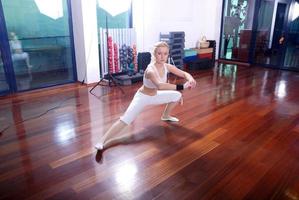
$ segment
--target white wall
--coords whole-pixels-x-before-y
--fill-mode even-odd
[[[77,70],[77,76],[79,81],[83,81],[88,84],[96,82],[100,80],[99,63],[98,44],[97,27],[96,4],[96,0],[71,0],[72,9],[73,29],[76,60]]]
[[[137,45],[138,51],[150,51],[153,44],[158,41],[160,32],[181,31],[185,31],[185,48],[192,48],[196,46],[196,42],[204,35],[208,39],[217,41],[217,46],[219,45],[222,5],[222,0],[187,0],[183,1],[179,0],[133,0],[133,24],[136,30],[137,36]]]

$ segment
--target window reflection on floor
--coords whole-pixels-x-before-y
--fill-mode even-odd
[[[217,69],[215,66],[213,81],[216,85],[216,99],[217,105],[224,104],[222,103],[227,103],[232,100],[235,99],[236,86],[237,66],[237,65],[224,64],[220,64]]]
[[[137,177],[136,176],[138,171],[135,163],[131,161],[128,161],[119,166],[119,168],[116,168],[115,179],[116,183],[118,184],[118,188],[121,193],[126,192],[128,196],[129,195],[128,192],[133,191],[136,186],[135,187]]]

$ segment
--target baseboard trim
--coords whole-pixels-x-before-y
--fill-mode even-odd
[[[218,59],[217,61],[222,63],[229,64],[234,64],[246,66],[251,66],[251,64],[250,63],[242,62],[237,61],[229,60]]]

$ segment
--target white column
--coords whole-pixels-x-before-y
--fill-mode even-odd
[[[100,80],[99,56],[98,41],[97,20],[96,5],[96,0],[71,0],[73,25],[74,41],[76,59],[77,71],[77,76],[79,81],[83,81],[88,84],[96,82]]]
[[[136,32],[136,40],[137,52],[141,52],[144,51],[144,30],[145,26],[144,21],[144,0],[132,0],[132,10],[133,26]]]

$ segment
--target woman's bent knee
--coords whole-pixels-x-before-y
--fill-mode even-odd
[[[174,90],[173,98],[173,102],[177,102],[180,101],[180,100],[182,96],[181,92],[175,91]]]
[[[134,119],[126,116],[121,116],[119,120],[121,121],[119,122],[125,123],[123,124],[129,125],[133,122],[131,121],[134,121]]]

